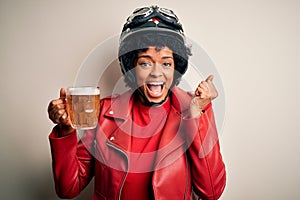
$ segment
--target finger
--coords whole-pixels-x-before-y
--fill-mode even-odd
[[[65,110],[64,114],[60,117],[60,123],[64,124],[65,125],[71,125],[70,119],[68,114]]]
[[[59,112],[60,111],[62,115],[64,111],[65,113],[66,111],[66,106],[64,104],[61,104],[57,105],[57,106],[53,108],[53,113]]]
[[[61,88],[60,91],[60,99],[65,99],[66,97],[66,92],[65,88]]]
[[[201,94],[200,89],[202,88],[198,87],[197,88],[195,92],[195,96],[200,96]]]
[[[65,111],[61,117],[61,120],[65,121],[67,119],[68,115],[66,111]]]
[[[201,99],[206,92],[207,94],[207,89],[203,88],[203,86],[200,87],[200,85],[195,92],[195,96],[197,97],[201,97]]]
[[[61,99],[57,99],[52,101],[51,101],[48,106],[48,112],[50,112],[55,109],[58,109],[65,108],[65,105],[63,100]]]
[[[204,81],[201,81],[198,85],[195,91],[195,95],[198,96],[200,95],[199,90],[199,89],[204,87],[203,86]]]
[[[209,91],[209,86],[207,82],[205,81],[203,81],[199,84],[199,88],[201,88],[206,91]]]
[[[54,99],[56,100],[52,100],[49,104],[50,107],[57,106],[55,105],[63,104],[64,103],[62,99]]]
[[[202,89],[201,88],[201,93],[199,97],[202,99],[208,98],[207,97],[207,92]]]
[[[213,78],[211,78],[207,81],[209,88],[209,90],[211,97],[212,100],[216,98],[218,96],[218,92],[216,88],[216,87],[212,81],[213,81]]]
[[[196,97],[198,97],[202,99],[205,97],[207,92],[206,91],[206,90],[200,87],[199,87],[196,92],[195,95],[196,93]]]
[[[61,109],[59,110],[54,114],[54,118],[57,123],[64,123],[67,117],[66,112],[66,111],[65,109]]]
[[[54,123],[58,123],[59,121],[60,115],[61,115],[59,110],[55,109],[51,110],[49,113],[49,117]]]
[[[214,77],[213,75],[209,75],[206,80],[207,81],[213,81]]]
[[[53,102],[49,104],[48,112],[49,116],[50,119],[57,122],[57,118],[60,118],[57,115],[57,113],[61,115],[65,112],[66,112],[66,105],[62,103],[55,104],[55,102],[61,102],[64,100],[58,99],[60,100],[55,100],[54,104]]]

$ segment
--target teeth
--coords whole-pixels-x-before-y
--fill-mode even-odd
[[[162,82],[151,82],[147,84],[151,85],[155,85],[156,86],[165,84]]]

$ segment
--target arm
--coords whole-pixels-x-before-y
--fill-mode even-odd
[[[49,119],[54,123],[57,124],[51,133],[49,137],[51,147],[53,171],[56,192],[60,198],[71,198],[77,196],[89,182],[93,176],[93,158],[90,152],[86,147],[90,148],[93,144],[94,134],[93,132],[86,132],[79,142],[77,139],[76,130],[72,128],[69,115],[67,111],[66,92],[63,87],[60,91],[60,98],[50,101],[48,108]]]
[[[185,132],[187,133],[188,149],[188,153],[191,165],[192,181],[194,192],[202,199],[207,199],[211,200],[218,199],[221,195],[225,187],[226,181],[226,175],[225,168],[220,151],[220,148],[217,130],[215,123],[214,115],[211,101],[217,97],[218,93],[213,83],[213,77],[211,74],[207,79],[199,84],[195,91],[194,97],[191,101],[189,111],[189,116],[185,120]]]
[[[188,140],[190,145],[188,149],[188,153],[190,162],[191,173],[193,188],[194,192],[202,199],[214,200],[219,198],[223,192],[226,182],[226,175],[225,168],[220,151],[219,141],[217,132],[211,103],[205,107],[205,112],[198,118],[186,119],[184,120],[186,132],[188,136]]]
[[[70,134],[66,136],[62,137],[57,137],[59,131],[55,127],[49,137],[51,149],[53,174],[54,178],[56,192],[59,197],[64,198],[72,198],[76,196],[85,188],[92,178],[94,174],[93,165],[93,157],[90,152],[86,147],[88,145],[92,145],[93,139],[93,133],[86,133],[84,137],[78,142],[77,138],[76,131],[74,131]]]

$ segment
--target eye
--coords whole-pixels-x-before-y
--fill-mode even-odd
[[[142,67],[150,67],[151,65],[151,63],[149,62],[139,62],[138,65]]]
[[[171,67],[172,65],[172,63],[170,62],[164,62],[162,65],[165,67]]]

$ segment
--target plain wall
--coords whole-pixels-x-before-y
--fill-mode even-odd
[[[226,116],[220,139],[221,147],[227,171],[227,185],[221,200],[251,200],[300,199],[300,148],[299,119],[300,107],[299,80],[300,68],[300,22],[300,2],[295,0],[266,0],[262,1],[230,0],[225,1],[217,0],[209,1],[205,0],[105,0],[76,1],[66,0],[55,1],[39,0],[0,0],[0,87],[1,101],[0,108],[1,122],[0,131],[1,135],[0,146],[0,199],[21,200],[48,200],[57,199],[52,178],[50,150],[48,136],[53,126],[47,115],[47,107],[50,100],[59,96],[59,87],[66,87],[73,84],[79,66],[95,46],[109,37],[119,33],[126,18],[136,7],[154,4],[172,8],[180,18],[187,35],[199,44],[207,53],[214,62],[223,82],[226,98]],[[88,199],[91,195],[91,185],[76,199]]]

